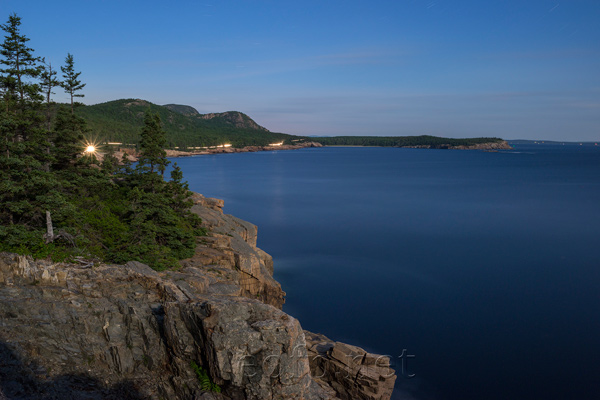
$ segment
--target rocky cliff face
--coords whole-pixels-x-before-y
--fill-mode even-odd
[[[238,128],[259,130],[269,132],[267,128],[259,125],[247,115],[243,113],[236,111],[226,111],[228,112],[218,113],[199,114],[198,117],[199,118],[206,120],[216,119],[221,120]]]
[[[157,272],[140,263],[132,262],[122,265],[54,263],[6,253],[0,254],[0,399],[232,399],[388,399],[395,376],[383,361],[374,364],[368,360],[382,359],[350,346],[331,342],[326,338],[303,331],[298,321],[280,310],[284,300],[284,292],[272,277],[273,265],[271,257],[256,247],[256,226],[222,213],[222,201],[196,195],[194,209],[202,218],[211,235],[200,239],[195,257],[182,261],[182,268],[177,271]],[[211,381],[221,388],[221,393],[207,391],[192,367],[192,362],[205,369]]]
[[[172,104],[163,105],[170,110],[186,116],[207,120],[216,119],[239,128],[248,129],[260,130],[268,132],[268,129],[259,125],[247,115],[238,111],[230,111],[219,113],[200,114],[195,108],[186,105]]]

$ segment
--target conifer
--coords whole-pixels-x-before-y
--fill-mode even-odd
[[[71,107],[71,113],[74,114],[74,97],[84,97],[84,94],[76,93],[83,89],[87,85],[83,83],[78,79],[82,72],[75,72],[74,63],[74,59],[72,54],[68,53],[68,54],[65,60],[65,66],[60,67],[63,74],[63,81],[61,85],[66,93],[70,95]]]

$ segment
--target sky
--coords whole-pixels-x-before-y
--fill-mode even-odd
[[[139,98],[158,104],[189,104],[202,113],[236,110],[244,112],[271,131],[302,135],[370,135],[397,136],[426,134],[449,137],[501,137],[507,139],[585,140],[600,141],[600,0],[460,0],[342,0],[200,0],[196,1],[112,0],[0,0],[0,19],[4,24],[13,12],[22,18],[21,32],[30,39],[29,46],[56,66],[63,64],[67,53],[72,53],[85,86],[83,103],[93,104],[124,98]],[[54,101],[67,102],[67,95],[58,90]]]

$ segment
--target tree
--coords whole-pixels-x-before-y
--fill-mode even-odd
[[[108,147],[106,152],[104,155],[101,166],[103,171],[108,175],[111,176],[117,171],[118,167],[118,160],[115,156],[115,152],[113,146],[107,145]]]
[[[140,137],[140,156],[138,162],[138,167],[142,170],[146,170],[152,174],[156,173],[160,173],[162,179],[166,168],[169,162],[166,158],[166,134],[162,128],[161,120],[158,114],[154,114],[148,110],[145,115],[144,122]]]
[[[6,24],[0,25],[1,29],[6,33],[4,40],[0,45],[0,63],[3,67],[0,71],[0,87],[3,93],[3,108],[6,112],[3,123],[3,142],[5,146],[2,150],[9,158],[16,143],[25,141],[28,135],[36,133],[36,125],[39,119],[35,112],[41,98],[39,84],[29,81],[36,78],[40,75],[39,58],[33,55],[33,50],[26,45],[29,39],[20,32],[21,18],[14,14],[9,17]]]
[[[65,66],[61,67],[64,79],[61,86],[63,87],[66,93],[70,95],[71,101],[71,113],[74,114],[74,97],[83,97],[85,95],[76,93],[84,88],[86,84],[82,83],[78,79],[82,72],[75,72],[73,55],[69,53],[68,54],[65,60]]]
[[[47,128],[49,132],[51,128],[51,95],[55,93],[52,92],[53,88],[61,85],[61,83],[56,77],[58,72],[52,68],[51,62],[45,63],[47,62],[42,58],[42,71],[40,75],[41,83],[41,89],[43,93],[46,98],[46,116]]]
[[[62,105],[58,110],[53,132],[53,140],[54,144],[53,155],[54,155],[53,166],[53,170],[64,170],[71,169],[83,151],[84,136],[88,130],[87,125],[85,120],[77,115],[68,112],[67,106]]]
[[[29,82],[27,78],[37,78],[41,71],[39,65],[40,59],[33,56],[33,49],[29,48],[26,44],[30,39],[20,33],[21,18],[14,14],[9,17],[8,23],[0,25],[0,28],[6,32],[5,40],[0,46],[0,54],[4,57],[0,62],[4,67],[0,71],[3,74],[0,81],[3,90],[9,99],[16,97],[23,102],[28,98],[34,100],[39,99],[39,85]]]
[[[62,170],[68,169],[73,166],[78,156],[82,151],[84,135],[88,130],[86,121],[82,118],[74,114],[74,97],[84,97],[84,95],[78,92],[87,85],[78,79],[82,72],[75,72],[73,55],[68,53],[65,62],[65,66],[61,67],[64,79],[60,84],[71,97],[71,111],[70,115],[60,107],[57,116],[54,131],[55,159],[56,157],[55,168]]]
[[[0,86],[3,92],[2,103],[2,121],[0,125],[1,140],[0,145],[0,201],[3,205],[0,215],[0,222],[12,225],[21,223],[21,231],[26,231],[40,226],[40,222],[48,209],[62,202],[55,190],[56,183],[45,167],[49,159],[47,133],[43,128],[43,120],[40,113],[41,98],[39,85],[30,79],[39,77],[40,71],[38,64],[39,59],[33,55],[33,50],[25,44],[30,40],[20,33],[21,19],[14,13],[9,18],[8,22],[0,27],[6,34],[0,46],[0,63],[3,67],[0,71]]]

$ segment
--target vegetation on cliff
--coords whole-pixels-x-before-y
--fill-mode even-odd
[[[140,159],[134,169],[128,161],[121,165],[109,152],[100,166],[94,155],[95,148],[90,142],[90,131],[86,119],[82,118],[74,102],[69,106],[53,104],[51,100],[52,89],[60,86],[73,98],[83,96],[81,90],[85,85],[79,79],[73,56],[67,54],[61,82],[56,78],[57,73],[26,44],[30,40],[20,32],[21,18],[13,14],[1,28],[6,33],[4,42],[0,44],[0,204],[0,251],[10,251],[58,260],[79,256],[115,262],[139,260],[159,269],[175,265],[177,260],[192,256],[195,246],[195,235],[201,234],[199,218],[190,213],[190,193],[179,169],[175,164],[169,182],[163,179],[168,163],[164,150],[166,140],[159,116],[146,107],[139,135]]]

